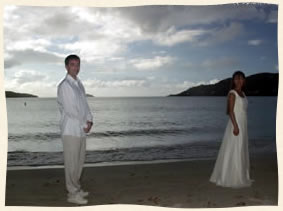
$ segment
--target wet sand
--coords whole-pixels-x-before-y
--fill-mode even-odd
[[[164,207],[191,208],[226,207],[243,206],[278,205],[278,179],[277,160],[275,154],[256,157],[251,157],[251,178],[255,180],[252,186],[247,188],[235,189],[219,187],[208,181],[214,165],[214,160],[183,161],[153,164],[124,165],[108,166],[85,167],[82,179],[82,185],[85,190],[91,192],[88,197],[89,202],[86,206],[99,205],[127,204],[134,205],[146,205]],[[8,170],[6,184],[6,206],[46,206],[51,207],[55,206],[60,207],[79,206],[66,202],[66,193],[64,183],[64,168],[49,168],[47,169],[17,170]]]

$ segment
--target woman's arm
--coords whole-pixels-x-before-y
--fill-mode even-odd
[[[231,120],[234,128],[233,132],[236,137],[239,133],[239,128],[236,120],[234,111],[235,99],[236,97],[234,93],[230,93],[228,96],[228,113]]]

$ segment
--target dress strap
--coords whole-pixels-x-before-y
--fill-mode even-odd
[[[230,93],[234,93],[237,97],[238,94],[235,90],[231,89],[228,94],[229,95]]]

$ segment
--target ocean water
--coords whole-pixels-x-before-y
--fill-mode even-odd
[[[182,159],[213,159],[217,154],[228,119],[225,113],[226,105],[226,97],[169,97],[103,98],[96,97],[87,99],[94,116],[94,126],[87,138],[87,163],[104,163],[148,161]],[[7,98],[8,129],[8,166],[32,166],[63,165],[62,148],[58,123],[60,118],[56,98]],[[276,113],[277,97],[249,97],[248,117],[249,141],[251,154],[266,152],[276,152]]]

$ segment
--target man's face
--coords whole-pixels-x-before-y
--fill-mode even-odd
[[[74,60],[69,60],[69,61],[68,65],[65,66],[67,70],[68,74],[75,78],[76,78],[77,74],[78,75],[80,68],[80,61],[76,59],[72,59]]]

